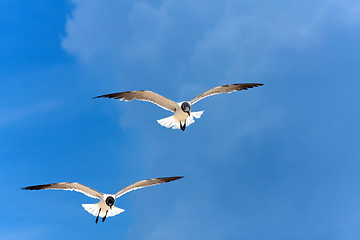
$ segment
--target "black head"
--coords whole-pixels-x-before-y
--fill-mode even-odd
[[[191,105],[187,102],[183,102],[181,105],[181,110],[184,112],[188,113],[189,117],[190,115],[191,109]]]
[[[114,197],[110,196],[108,196],[105,201],[105,202],[110,208],[114,205],[115,201]]]

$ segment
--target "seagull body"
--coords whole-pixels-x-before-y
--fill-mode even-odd
[[[97,217],[96,224],[97,222],[99,217],[103,218],[103,221],[105,221],[106,217],[109,217],[117,215],[121,213],[126,210],[113,206],[115,202],[116,197],[115,195],[107,194],[103,194],[103,196],[98,203],[94,204],[82,204],[82,207],[88,212],[96,217]]]
[[[168,128],[185,130],[186,127],[195,122],[194,118],[200,118],[204,111],[192,112],[191,110],[191,106],[200,100],[209,96],[216,95],[222,93],[230,93],[236,91],[245,90],[255,87],[264,85],[260,83],[245,83],[243,84],[233,84],[220,86],[212,88],[198,95],[189,101],[185,101],[177,103],[165,97],[154,92],[145,90],[135,91],[131,91],[108,94],[98,96],[93,98],[112,98],[127,101],[135,100],[133,99],[144,101],[151,102],[161,107],[166,110],[174,112],[172,116],[158,120],[158,123],[163,126]]]
[[[41,185],[30,186],[22,188],[24,190],[37,190],[50,189],[67,190],[80,192],[84,194],[89,197],[95,198],[101,200],[97,203],[93,204],[82,204],[82,207],[88,212],[96,217],[95,223],[99,222],[98,221],[99,217],[101,217],[103,223],[107,217],[116,216],[126,210],[114,206],[116,199],[124,194],[134,190],[159,184],[177,180],[184,177],[166,177],[162,178],[157,178],[144,180],[136,182],[122,189],[114,194],[105,194],[98,191],[94,189],[81,184],[76,182],[66,182],[56,183]]]
[[[184,131],[186,127],[195,122],[194,118],[200,118],[203,113],[203,111],[193,112],[191,112],[191,110],[187,111],[187,112],[181,109],[184,109],[184,106],[189,106],[189,110],[191,105],[189,102],[179,102],[178,104],[177,102],[177,107],[172,116],[158,120],[157,121],[159,124],[165,127],[175,129],[180,129]]]

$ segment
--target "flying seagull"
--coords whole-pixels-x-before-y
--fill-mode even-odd
[[[114,207],[115,199],[129,192],[134,190],[159,184],[169,182],[183,178],[182,176],[177,176],[175,177],[170,177],[158,178],[143,180],[134,183],[122,189],[114,194],[105,194],[98,191],[94,189],[76,182],[66,182],[56,183],[41,185],[30,186],[21,188],[23,190],[37,190],[48,189],[67,190],[80,192],[84,194],[89,197],[100,199],[99,203],[93,204],[82,204],[82,207],[92,215],[96,216],[96,224],[101,216],[102,217],[102,222],[104,222],[107,216],[108,217],[114,216],[121,213],[126,210]]]
[[[195,122],[194,118],[200,118],[204,111],[191,112],[191,106],[200,100],[204,98],[222,93],[230,93],[236,91],[245,90],[255,87],[264,85],[260,83],[245,83],[243,84],[233,84],[220,86],[212,88],[198,95],[189,101],[185,101],[177,103],[163,96],[151,91],[146,90],[122,92],[102,95],[93,98],[111,98],[118,99],[126,101],[130,101],[135,99],[144,101],[151,102],[161,107],[166,110],[174,112],[172,116],[158,120],[157,120],[159,124],[168,128],[172,127],[174,129],[180,129],[184,131],[186,127]]]

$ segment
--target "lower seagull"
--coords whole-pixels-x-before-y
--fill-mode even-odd
[[[63,190],[67,190],[81,192],[87,196],[101,200],[98,203],[94,204],[82,204],[83,208],[91,214],[97,217],[95,221],[97,224],[100,216],[103,223],[107,217],[114,216],[121,213],[125,210],[114,206],[115,202],[115,199],[129,192],[134,190],[159,184],[169,182],[183,178],[182,176],[177,176],[175,177],[168,177],[158,178],[143,180],[136,182],[128,186],[123,188],[115,194],[105,194],[98,191],[94,189],[79,183],[75,182],[65,182],[48,184],[31,186],[20,188],[23,190],[41,190],[46,189]]]

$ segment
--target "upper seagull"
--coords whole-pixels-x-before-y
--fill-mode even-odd
[[[41,185],[29,186],[20,189],[27,190],[33,190],[52,189],[67,190],[80,192],[88,196],[93,198],[100,199],[99,203],[93,204],[82,204],[83,208],[91,214],[97,217],[96,218],[95,222],[98,223],[99,216],[102,217],[102,223],[108,217],[114,216],[123,212],[124,210],[114,206],[115,199],[131,191],[138,189],[155,185],[172,181],[177,180],[183,178],[182,176],[178,177],[169,177],[149,179],[136,182],[128,186],[123,188],[115,194],[105,194],[98,191],[94,189],[81,184],[76,182],[66,182],[56,183]]]
[[[113,98],[122,100],[126,101],[130,101],[134,99],[139,100],[151,102],[167,110],[174,112],[172,116],[158,120],[157,120],[159,124],[168,128],[172,127],[174,129],[180,129],[184,131],[186,127],[195,122],[194,118],[200,118],[203,112],[204,111],[191,112],[191,106],[200,100],[209,96],[216,95],[222,93],[230,93],[236,91],[245,90],[255,87],[264,85],[260,83],[244,83],[242,84],[233,84],[220,86],[212,88],[198,95],[189,101],[185,101],[177,103],[163,96],[151,91],[146,90],[122,92],[102,95],[93,98]]]

